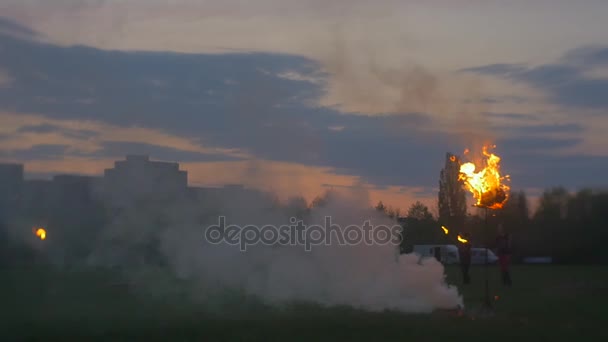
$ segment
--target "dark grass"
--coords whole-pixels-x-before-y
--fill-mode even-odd
[[[432,341],[487,340],[496,341],[520,339],[526,341],[581,339],[603,340],[608,337],[605,325],[608,321],[608,268],[604,266],[514,266],[513,271],[514,286],[506,289],[499,284],[496,266],[490,268],[490,287],[495,313],[492,317],[484,317],[475,313],[483,301],[483,265],[472,269],[473,285],[461,286],[457,267],[447,267],[448,281],[458,286],[465,298],[467,314],[460,316],[445,311],[422,315],[405,314],[394,312],[371,313],[345,307],[325,308],[312,304],[293,304],[279,308],[267,306],[239,294],[229,294],[215,307],[219,310],[211,314],[204,310],[205,305],[198,305],[187,297],[172,296],[153,296],[130,290],[114,275],[103,272],[55,272],[38,268],[3,271],[0,286],[0,341],[7,341],[244,341],[337,341],[404,341],[409,340]]]

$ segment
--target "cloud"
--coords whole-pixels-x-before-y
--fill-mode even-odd
[[[49,160],[60,159],[64,157],[69,150],[70,146],[68,145],[41,144],[30,147],[32,148],[13,150],[9,151],[5,150],[0,150],[0,157],[8,159],[21,161],[38,160]]]
[[[546,134],[554,136],[558,136],[569,133],[576,134],[585,133],[585,128],[583,125],[575,123],[564,123],[562,124],[533,124],[523,125],[519,124],[511,125],[500,125],[494,126],[494,130],[507,131],[511,134],[508,135],[532,135],[537,136],[542,134]]]
[[[461,71],[468,72],[474,72],[478,73],[495,75],[500,76],[508,76],[512,74],[524,71],[527,68],[523,65],[517,64],[491,64],[487,65],[462,69]]]
[[[45,144],[70,146],[69,164],[43,164],[58,170],[65,170],[64,165],[76,165],[76,161],[95,157],[106,162],[122,151],[149,152],[172,160],[213,165],[225,160],[245,159],[243,178],[258,177],[258,184],[267,184],[264,165],[297,164],[320,169],[341,179],[353,180],[345,185],[364,183],[379,189],[434,188],[447,150],[458,154],[480,134],[476,121],[467,118],[481,116],[481,126],[492,128],[492,116],[474,101],[456,107],[447,119],[424,111],[435,107],[434,100],[448,94],[446,103],[459,99],[435,87],[435,73],[424,69],[415,71],[407,67],[393,77],[385,66],[364,70],[365,75],[374,74],[380,83],[397,92],[390,105],[398,113],[375,115],[345,112],[343,108],[319,105],[330,87],[330,70],[326,70],[323,63],[302,56],[264,53],[190,54],[170,52],[141,52],[109,51],[83,46],[62,46],[0,35],[0,46],[8,52],[0,55],[0,68],[6,69],[14,79],[10,87],[0,89],[0,109],[12,113],[7,124],[0,128],[4,150],[24,150]],[[516,124],[505,125],[505,132],[482,132],[500,143],[501,150],[512,159],[510,166],[525,171],[524,157],[534,154],[535,161],[531,167],[543,164],[545,154],[557,155],[575,146],[583,133],[569,122],[548,123],[540,119],[533,128],[525,128],[520,119],[532,114],[521,113]],[[527,181],[536,186],[574,183],[572,175],[527,174]],[[343,72],[345,81],[353,77],[364,85],[366,78],[359,79],[356,67]],[[501,121],[513,120],[517,112],[502,112]],[[529,141],[531,148],[526,150],[523,139],[536,134],[544,136]],[[409,97],[418,100],[418,112],[406,102]],[[518,73],[519,68],[501,68],[500,72]],[[311,170],[297,172],[290,168],[285,171],[303,174]],[[283,183],[295,182],[293,177],[287,177]],[[447,104],[442,110],[446,113],[452,112]],[[361,92],[347,93],[351,99]],[[474,90],[464,92],[476,98]],[[220,164],[228,169],[233,164]],[[366,104],[379,103],[374,99]]]
[[[186,151],[164,146],[151,144],[128,142],[106,142],[102,144],[102,148],[92,153],[87,153],[74,149],[72,145],[50,144],[45,144],[35,145],[29,148],[23,149],[11,149],[13,150],[0,149],[0,157],[16,161],[27,162],[31,160],[50,160],[74,157],[99,158],[106,159],[122,159],[125,155],[138,154],[142,154],[152,156],[157,160],[161,160],[187,162],[210,162],[240,160],[238,158],[220,154],[209,154],[191,151]]]
[[[484,114],[487,116],[500,119],[505,119],[511,121],[523,121],[527,122],[534,121],[538,121],[541,119],[537,116],[532,114],[516,113],[499,113],[489,112]]]
[[[568,181],[560,184],[572,190],[590,187],[604,186],[602,179],[608,171],[608,157],[604,156],[594,156],[585,154],[560,156],[560,155],[525,153],[517,153],[517,159],[510,158],[513,154],[504,154],[503,169],[508,171],[511,176],[513,187],[518,189],[539,188],[547,188],[557,186],[551,179],[568,179]],[[542,154],[542,158],[538,156]]]
[[[608,47],[598,46],[588,46],[575,49],[569,51],[564,55],[562,59],[565,63],[569,63],[579,65],[593,66],[597,66],[608,65]]]
[[[534,154],[535,156],[557,154],[561,149],[575,146],[581,143],[582,139],[578,138],[552,138],[528,136],[521,136],[517,137],[505,139],[498,142],[501,146],[509,146],[510,151],[519,151],[518,159],[524,155]],[[541,158],[541,162],[545,161]]]
[[[102,144],[102,149],[88,155],[91,157],[114,158],[119,159],[126,155],[135,154],[142,154],[152,156],[158,160],[162,160],[186,162],[209,162],[224,161],[239,160],[240,158],[222,154],[210,154],[192,151],[186,151],[160,145],[131,142],[106,142]]]
[[[0,16],[0,34],[16,36],[22,39],[27,38],[36,38],[40,37],[39,33],[8,18]]]
[[[1,0],[0,13],[45,33],[55,42],[62,45],[87,45],[105,49],[190,52],[263,51],[297,54],[316,58],[321,46],[330,44],[332,39],[328,33],[340,28],[350,40],[363,41],[378,48],[378,54],[402,61],[409,57],[438,67],[455,68],[492,63],[496,61],[515,61],[528,60],[530,56],[541,59],[554,58],[563,51],[579,44],[594,44],[606,42],[602,20],[608,5],[602,1],[587,1],[584,6],[566,1],[540,0],[532,4],[523,0],[507,3],[463,0],[439,1],[397,0],[380,0],[372,2],[360,0],[258,0],[254,2],[238,0],[212,1],[183,0],[161,1],[151,0],[127,1]]]
[[[555,63],[535,66],[529,66],[518,64],[496,64],[466,69],[463,71],[491,75],[529,84],[549,93],[553,101],[558,104],[573,109],[579,108],[600,110],[608,107],[608,83],[608,79],[597,79],[586,77],[587,69],[598,66],[604,66],[608,64],[608,48],[593,47],[593,48],[584,47],[571,50]]]
[[[136,53],[105,51],[82,47],[61,47],[45,44],[26,42],[4,37],[1,42],[12,47],[13,53],[0,57],[0,63],[16,75],[14,86],[0,93],[0,105],[6,108],[17,108],[22,112],[36,113],[52,120],[90,120],[121,127],[138,126],[203,142],[206,147],[241,150],[261,159],[332,167],[351,174],[365,173],[371,182],[382,182],[387,170],[379,165],[388,159],[377,152],[389,148],[394,153],[413,154],[413,140],[408,134],[414,135],[420,126],[427,126],[433,121],[424,114],[390,115],[376,118],[347,116],[330,109],[310,105],[310,100],[320,96],[324,88],[306,81],[289,79],[279,76],[295,70],[304,75],[319,75],[318,65],[306,58],[286,55],[252,54],[199,55],[166,53]],[[116,141],[116,137],[109,137],[114,128],[107,128],[103,139]],[[351,154],[348,150],[357,145],[364,154]],[[151,79],[162,81],[161,89],[148,81]],[[40,97],[54,99],[43,103],[32,100]],[[76,100],[92,97],[93,102],[84,104]],[[136,136],[125,134],[121,141],[127,142]],[[23,61],[22,54],[33,56]],[[344,127],[339,132],[329,127]],[[225,79],[237,80],[226,85]],[[432,160],[422,158],[422,164]],[[382,171],[376,177],[373,170]]]
[[[58,132],[62,134],[67,137],[70,137],[78,139],[86,139],[98,136],[100,133],[93,130],[84,130],[72,129],[51,124],[46,123],[42,124],[32,125],[27,125],[20,127],[17,131],[17,133],[31,133],[44,134]]]
[[[12,79],[9,74],[5,71],[1,69],[0,70],[0,88],[10,86],[11,82],[12,84]]]
[[[182,157],[187,159],[196,157],[229,160],[235,160],[249,157],[238,150],[231,149],[213,148],[204,147],[194,140],[171,135],[150,129],[133,127],[122,127],[105,124],[98,122],[70,120],[61,120],[46,118],[42,116],[28,114],[0,113],[0,119],[4,124],[0,129],[1,136],[3,140],[0,150],[4,151],[27,150],[39,145],[60,145],[70,147],[66,153],[78,156],[86,154],[92,157],[108,156],[121,157],[128,151],[134,153],[146,153],[151,152],[160,154],[164,156],[171,151]],[[123,154],[117,151],[118,146],[124,147]],[[154,145],[158,141],[162,141],[162,146]]]

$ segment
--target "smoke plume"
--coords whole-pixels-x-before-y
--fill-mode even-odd
[[[337,245],[313,245],[311,251],[304,250],[303,246],[251,244],[244,253],[236,246],[224,244],[212,244],[204,239],[205,228],[217,223],[219,214],[225,216],[227,225],[289,225],[291,212],[273,202],[273,198],[257,192],[226,194],[205,198],[195,202],[185,202],[172,205],[151,204],[127,209],[105,229],[104,242],[91,257],[91,262],[98,265],[127,267],[131,281],[143,290],[160,294],[170,291],[172,287],[146,277],[154,269],[165,268],[175,277],[189,283],[188,294],[193,300],[210,303],[227,290],[258,298],[270,305],[279,305],[294,302],[307,302],[330,306],[343,305],[374,311],[389,309],[415,313],[427,313],[439,308],[453,308],[463,303],[456,289],[445,284],[443,266],[434,259],[419,260],[419,256],[414,254],[402,255],[396,260],[396,248],[392,245],[367,245],[363,243],[351,246]],[[356,191],[351,193],[339,192],[325,197],[324,205],[313,208],[307,214],[306,223],[323,225],[326,215],[343,228],[349,225],[363,225],[367,219],[373,225],[383,224],[389,226],[396,224],[369,207],[367,195]],[[142,246],[158,246],[157,257],[142,258]],[[163,260],[162,267],[155,263],[157,259]]]

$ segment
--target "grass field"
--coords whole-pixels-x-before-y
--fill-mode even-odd
[[[3,271],[0,286],[0,306],[2,310],[0,341],[36,340],[43,341],[243,341],[318,341],[322,340],[371,341],[443,340],[447,341],[484,340],[499,341],[520,338],[526,341],[581,339],[603,340],[608,336],[602,324],[608,321],[608,268],[600,266],[514,266],[513,271],[514,287],[505,289],[499,284],[497,270],[490,268],[490,287],[496,313],[491,317],[476,316],[474,312],[483,299],[483,266],[472,269],[473,284],[466,287],[461,286],[457,267],[447,267],[448,281],[459,286],[469,311],[463,316],[442,312],[427,315],[415,315],[392,312],[373,313],[345,308],[322,308],[315,305],[296,304],[280,309],[267,307],[255,302],[235,300],[231,303],[223,303],[227,308],[224,315],[210,315],[188,300],[179,298],[134,296],[123,286],[108,286],[110,276],[106,274],[61,273],[38,270]]]

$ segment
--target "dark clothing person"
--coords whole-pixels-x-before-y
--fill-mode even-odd
[[[502,278],[503,285],[511,286],[512,282],[510,274],[511,250],[511,236],[506,233],[500,233],[496,240],[497,251]]]
[[[470,284],[470,277],[469,272],[471,261],[471,244],[468,242],[464,243],[461,243],[458,248],[459,250],[459,257],[462,275],[464,284]]]

